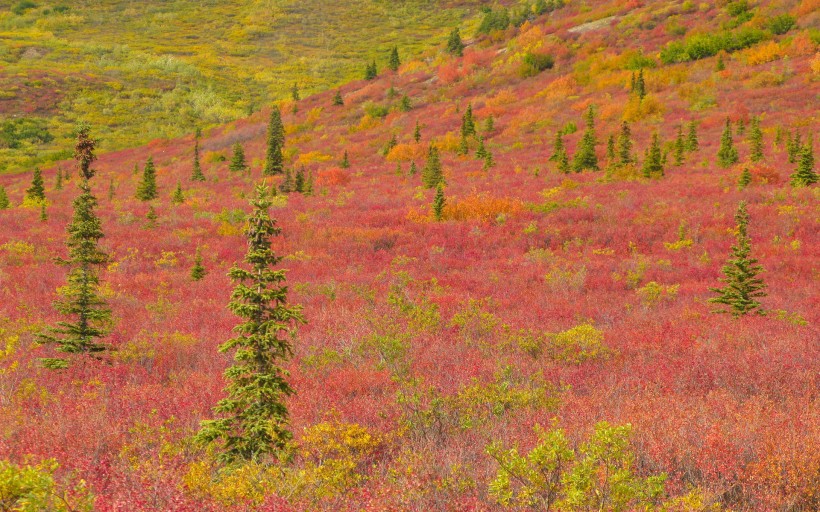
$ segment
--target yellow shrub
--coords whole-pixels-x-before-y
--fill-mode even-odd
[[[633,96],[628,102],[623,115],[623,120],[631,123],[639,121],[651,116],[661,117],[665,110],[664,105],[654,95],[650,94],[641,100],[638,96]]]
[[[414,143],[408,144],[401,143],[392,148],[386,157],[388,161],[395,162],[418,161],[423,160],[426,156],[426,149],[423,145]]]
[[[459,200],[455,200],[444,206],[443,217],[447,220],[471,220],[478,219],[486,221],[490,221],[495,219],[502,214],[509,216],[519,213],[523,207],[522,203],[518,199],[493,197],[483,193],[481,194],[473,194]]]
[[[297,160],[299,164],[306,165],[313,163],[320,162],[325,162],[330,160],[334,157],[322,153],[318,151],[311,151],[311,152],[300,154]]]
[[[583,362],[608,356],[610,351],[603,343],[604,337],[603,332],[590,324],[583,324],[562,332],[552,335],[546,350],[549,357],[557,362],[572,364],[579,364]]]
[[[770,62],[783,57],[784,52],[778,43],[772,41],[767,42],[748,49],[743,52],[742,57],[745,60],[746,64],[751,66]]]
[[[647,307],[653,307],[660,303],[663,300],[670,301],[677,297],[679,286],[678,284],[665,286],[653,281],[638,289],[635,291],[643,304]]]
[[[460,142],[460,136],[453,132],[446,132],[443,136],[439,137],[434,140],[434,145],[442,152],[455,152],[459,148]]]
[[[815,77],[820,77],[820,52],[817,52],[811,62],[811,68],[812,72]]]

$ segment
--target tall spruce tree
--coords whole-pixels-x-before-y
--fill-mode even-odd
[[[1,184],[0,187],[0,210],[3,209],[8,209],[10,206],[10,201],[7,194],[5,187],[4,188]]]
[[[642,169],[644,177],[649,178],[659,178],[664,176],[662,151],[658,134],[657,132],[653,134],[649,148],[646,151]]]
[[[677,167],[683,165],[685,158],[686,146],[686,142],[684,137],[682,125],[679,125],[673,149],[674,153],[674,163]]]
[[[136,192],[136,198],[142,201],[149,201],[158,197],[158,191],[156,181],[156,170],[151,156],[149,156],[143,170],[143,176],[141,182],[138,184]]]
[[[89,135],[90,131],[87,125],[81,125],[78,131],[74,157],[78,162],[80,179],[80,195],[73,201],[74,215],[67,229],[68,259],[57,259],[58,263],[68,267],[67,285],[60,289],[61,299],[54,302],[55,310],[66,316],[73,317],[73,321],[62,321],[38,336],[40,343],[57,345],[56,350],[68,354],[86,355],[99,359],[102,352],[110,348],[100,341],[107,333],[106,325],[111,316],[111,312],[99,291],[98,269],[108,261],[108,257],[98,246],[99,240],[104,236],[99,219],[94,212],[97,202],[89,183],[95,172],[90,166],[96,158],[94,154],[95,142]],[[45,367],[52,369],[67,368],[69,361],[63,358],[46,358],[41,361]]]
[[[219,347],[220,352],[234,351],[234,364],[225,371],[227,396],[214,407],[217,419],[204,421],[196,439],[204,444],[220,441],[220,459],[227,463],[250,460],[259,461],[276,456],[292,437],[288,427],[289,416],[284,399],[294,392],[286,379],[287,373],[281,364],[293,355],[289,335],[295,325],[304,322],[301,307],[288,304],[285,270],[271,268],[282,261],[272,250],[271,238],[280,234],[281,230],[269,214],[271,204],[267,187],[257,186],[255,196],[252,201],[253,211],[247,220],[246,237],[248,241],[248,251],[245,258],[246,268],[235,265],[227,275],[236,283],[228,308],[243,321],[235,329],[237,336],[227,341]]]
[[[640,69],[637,78],[634,83],[633,89],[633,93],[637,95],[641,101],[646,95],[646,86],[642,67]]]
[[[230,164],[229,165],[229,170],[233,172],[242,172],[248,169],[245,158],[244,148],[240,142],[236,142],[233,147],[233,152]]]
[[[475,136],[476,132],[475,122],[473,116],[473,112],[471,103],[469,103],[464,113],[462,119],[461,133],[463,138],[471,136]]]
[[[441,221],[443,218],[443,214],[444,208],[446,204],[446,199],[444,193],[443,187],[441,183],[439,183],[436,188],[436,192],[432,206],[434,217],[436,221]]]
[[[418,120],[416,120],[413,136],[414,141],[418,144],[421,140],[421,129]]]
[[[753,162],[758,162],[764,159],[762,134],[759,117],[756,116],[752,118],[749,131],[750,160]]]
[[[280,110],[278,106],[274,106],[271,111],[267,134],[267,144],[265,165],[263,171],[265,176],[280,174],[284,173],[284,164],[283,149],[285,141],[285,132]]]
[[[721,138],[719,150],[717,154],[718,160],[718,164],[722,167],[729,167],[734,164],[739,160],[737,149],[734,147],[730,119],[727,118]]]
[[[598,161],[595,148],[597,142],[594,129],[594,108],[590,104],[586,116],[586,128],[573,159],[572,169],[576,172],[580,172],[584,170],[591,170],[595,171],[599,170]]]
[[[62,170],[58,168],[55,179],[55,184],[54,189],[58,191],[62,190],[63,186],[63,177]]]
[[[401,64],[401,62],[398,51],[397,46],[395,46],[391,49],[388,61],[388,66],[393,72],[398,71]]]
[[[428,151],[428,157],[424,167],[422,170],[422,182],[425,188],[431,189],[436,187],[444,182],[442,167],[438,150],[435,145],[431,144]]]
[[[200,131],[199,128],[196,132],[195,137],[194,153],[193,166],[191,177],[191,181],[200,182],[204,182],[206,180],[201,167],[200,158],[199,144],[200,136]]]
[[[618,161],[619,165],[624,166],[633,163],[634,159],[632,153],[633,144],[631,136],[631,131],[627,122],[623,120],[618,139]]]
[[[447,52],[455,56],[459,57],[463,56],[464,45],[461,38],[459,28],[454,28],[451,32],[448,39],[446,48]]]
[[[688,126],[688,130],[686,142],[686,150],[690,152],[696,152],[699,148],[699,144],[697,132],[697,124],[693,119]]]
[[[797,163],[802,148],[801,137],[799,132],[795,132],[794,137],[787,137],[787,149],[788,159],[789,163]]]
[[[710,288],[717,296],[709,299],[710,303],[725,305],[728,309],[714,310],[718,313],[729,313],[736,318],[750,313],[765,314],[757,299],[766,296],[765,283],[757,276],[764,270],[755,259],[750,257],[751,251],[751,240],[748,234],[748,228],[749,216],[746,209],[746,203],[741,201],[736,212],[737,232],[736,245],[732,246],[730,258],[722,270],[724,275],[720,280],[726,285],[721,288]]]
[[[807,142],[803,147],[797,169],[790,177],[790,182],[793,187],[806,187],[818,182],[818,176],[814,169],[813,141],[810,137]]]
[[[45,193],[44,182],[41,171],[38,167],[34,169],[31,186],[26,191],[26,199],[36,202],[40,202],[45,201]]]

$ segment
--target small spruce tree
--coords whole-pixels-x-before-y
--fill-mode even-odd
[[[476,151],[475,155],[477,159],[485,159],[487,154],[487,151],[485,146],[483,137],[479,137],[478,142],[478,147]]]
[[[203,264],[203,260],[201,255],[201,251],[200,247],[197,247],[194,262],[194,264],[191,269],[190,276],[193,281],[198,281],[202,279],[207,275],[207,271]]]
[[[346,169],[350,168],[350,164],[347,150],[345,150],[343,154],[343,158],[340,164],[340,168]]]
[[[47,208],[46,207],[46,203],[42,201],[41,206],[40,215],[39,220],[42,222],[47,222],[48,218]]]
[[[461,38],[459,28],[454,28],[451,32],[448,39],[446,48],[447,52],[455,56],[459,57],[463,56],[464,45]]]
[[[410,99],[407,94],[403,95],[399,105],[399,109],[403,112],[408,112],[413,109],[412,108],[412,104]]]
[[[366,65],[364,78],[369,81],[375,79],[378,75],[378,70],[374,61]]]
[[[389,57],[388,62],[388,66],[393,72],[398,71],[401,64],[401,61],[399,55],[398,50],[396,46],[394,46],[391,51]]]
[[[787,140],[787,147],[788,161],[793,164],[798,162],[802,148],[801,137],[799,132],[795,132],[794,137],[789,137]]]
[[[417,167],[415,161],[411,161],[410,169],[409,169],[408,173],[410,176],[414,176],[418,172]]]
[[[747,186],[751,184],[752,180],[752,176],[750,171],[748,167],[744,167],[739,177],[738,182],[738,188],[742,190],[746,188]]]
[[[710,303],[725,305],[727,309],[714,310],[719,313],[729,313],[736,318],[750,313],[765,314],[758,299],[766,296],[765,283],[757,276],[764,270],[755,259],[750,257],[751,251],[751,240],[748,234],[748,228],[749,216],[746,209],[746,203],[741,201],[735,216],[737,224],[737,234],[736,245],[732,246],[731,255],[727,263],[722,269],[724,276],[720,279],[726,286],[722,288],[710,288],[717,296],[709,299]]]
[[[299,193],[304,193],[305,175],[304,168],[299,168],[296,173],[294,180],[294,190]]]
[[[196,130],[194,150],[193,167],[191,177],[191,181],[198,182],[202,182],[206,181],[205,177],[202,170],[200,160],[199,140],[200,136],[200,130]]]
[[[294,392],[286,379],[287,373],[281,364],[293,354],[289,336],[295,324],[304,323],[301,307],[288,304],[284,270],[271,268],[283,259],[272,251],[271,238],[282,233],[268,213],[271,203],[266,187],[258,186],[252,202],[253,210],[247,221],[246,235],[249,249],[245,258],[246,268],[235,265],[228,274],[236,284],[228,308],[243,321],[235,328],[236,336],[220,346],[220,352],[234,351],[234,365],[225,370],[227,396],[214,407],[217,419],[204,421],[196,439],[208,444],[220,441],[220,459],[227,463],[252,460],[257,461],[276,456],[292,437],[288,427],[288,411],[283,400]]]
[[[156,181],[156,170],[151,156],[149,156],[144,167],[142,181],[138,184],[136,192],[136,198],[142,201],[149,201],[158,197],[158,191]]]
[[[6,209],[10,208],[10,201],[8,197],[6,189],[1,184],[0,186],[0,209]]]
[[[688,130],[686,142],[686,150],[689,152],[696,152],[699,148],[699,144],[697,132],[697,124],[693,119],[688,126]]]
[[[56,175],[54,188],[58,191],[62,190],[63,186],[63,177],[62,170],[58,168]]]
[[[281,174],[284,172],[284,164],[283,149],[285,141],[285,132],[281,117],[281,113],[278,106],[274,106],[271,111],[267,134],[266,157],[263,173],[266,176]]]
[[[333,103],[331,103],[335,106],[342,106],[344,105],[344,101],[340,90],[337,89],[333,98]]]
[[[433,203],[432,207],[434,215],[435,221],[441,221],[443,218],[443,213],[446,202],[443,187],[441,183],[439,183],[436,188],[436,192]]]
[[[797,169],[790,177],[790,182],[793,187],[806,187],[818,182],[818,175],[814,169],[814,159],[812,138],[809,138],[807,142],[803,147]]]
[[[719,150],[717,155],[718,157],[718,162],[721,167],[729,167],[737,162],[739,158],[737,150],[734,146],[733,142],[730,118],[727,118],[722,136]]]
[[[413,136],[413,138],[416,143],[420,143],[421,139],[421,128],[417,119],[415,126]]]
[[[233,147],[233,152],[230,164],[229,165],[229,170],[233,172],[242,172],[248,169],[248,165],[246,163],[244,149],[241,143],[236,142]]]
[[[559,129],[555,134],[555,138],[553,146],[553,154],[549,157],[549,161],[557,162],[560,157],[563,151],[565,154],[565,150],[562,133]]]
[[[616,138],[614,134],[610,134],[607,140],[607,157],[608,165],[613,165],[616,160]]]
[[[749,133],[750,160],[753,162],[758,162],[764,159],[762,134],[759,117],[753,117],[751,121]]]
[[[158,216],[153,205],[150,205],[146,214],[146,229],[153,229],[157,226]]]
[[[595,146],[597,142],[594,129],[594,110],[592,105],[590,105],[586,115],[586,128],[579,145],[573,158],[573,163],[572,167],[575,172],[580,172],[584,170],[591,170],[595,171],[599,170],[597,156],[595,152]]]
[[[26,199],[36,202],[40,202],[45,201],[45,192],[44,183],[41,170],[39,168],[35,168],[32,179],[31,186],[26,191]]]
[[[685,160],[686,144],[683,132],[683,127],[679,124],[676,138],[674,144],[674,166],[682,166]]]
[[[631,137],[631,131],[627,121],[622,121],[621,128],[618,138],[618,147],[617,151],[618,155],[618,164],[624,166],[633,163],[634,159],[632,153],[633,143]]]
[[[471,136],[475,136],[476,132],[475,123],[473,116],[472,104],[468,104],[467,108],[464,113],[462,119],[461,133],[463,138]]]
[[[287,168],[285,171],[284,178],[279,186],[279,190],[283,193],[288,194],[292,192],[294,187],[292,174],[290,168]]]
[[[643,69],[641,68],[636,79],[634,84],[633,91],[641,100],[645,98],[646,94],[646,86],[643,71]]]
[[[179,181],[177,186],[172,196],[171,200],[173,204],[180,204],[184,203],[184,194]]]
[[[487,150],[486,151],[486,152],[483,165],[483,170],[488,170],[494,167],[495,167],[495,162],[491,151]]]
[[[659,178],[664,176],[661,147],[658,134],[654,133],[649,147],[646,152],[643,164],[642,171],[645,178]]]
[[[431,144],[428,151],[428,157],[422,172],[422,182],[425,187],[429,189],[437,187],[440,183],[444,183],[442,167],[438,150],[435,145]]]
[[[306,196],[313,196],[313,183],[314,185],[313,171],[309,171],[305,179],[303,193]]]
[[[292,87],[291,93],[292,101],[297,102],[301,99],[297,81],[296,83],[295,81]]]
[[[485,134],[489,134],[493,132],[494,130],[494,125],[495,123],[494,118],[491,114],[485,119],[484,123],[484,127],[483,130]]]

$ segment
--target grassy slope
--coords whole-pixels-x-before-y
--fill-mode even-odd
[[[231,121],[289,94],[294,81],[305,92],[316,92],[361,76],[365,62],[375,58],[384,67],[388,49],[396,44],[406,59],[440,39],[469,13],[472,0],[444,6],[433,0],[417,0],[399,3],[376,0],[329,2],[314,0],[246,0],[237,2],[178,0],[167,2],[110,1],[73,3],[67,12],[53,12],[56,4],[44,3],[17,16],[0,4],[0,119],[29,116],[47,119],[49,129],[57,138],[50,144],[27,144],[16,150],[0,149],[0,171],[30,170],[33,164],[54,155],[53,151],[66,147],[70,131],[78,118],[109,127],[101,139],[101,151],[144,144],[153,139],[173,137],[192,132],[193,128]]]
[[[633,424],[637,471],[669,473],[669,494],[699,490],[707,502],[721,500],[733,510],[813,510],[820,466],[818,383],[818,188],[791,189],[784,141],[775,142],[778,131],[816,132],[819,65],[806,29],[818,20],[794,2],[765,2],[756,16],[793,9],[801,27],[775,39],[777,57],[750,65],[755,51],[725,56],[725,71],[716,71],[716,58],[647,70],[648,104],[655,107],[631,123],[639,156],[656,130],[668,145],[681,121],[698,121],[701,147],[680,166],[668,165],[663,180],[603,180],[603,173],[560,174],[548,159],[555,130],[572,122],[580,126],[587,105],[597,105],[598,157],[606,164],[603,142],[631,112],[628,64],[640,47],[651,59],[672,36],[665,28],[671,21],[693,32],[715,30],[728,19],[720,7],[682,13],[676,1],[629,8],[618,2],[592,9],[568,8],[525,29],[473,45],[460,60],[430,52],[431,61],[407,63],[399,73],[344,85],[345,107],[332,107],[330,91],[304,99],[295,115],[284,105],[291,164],[304,163],[317,177],[316,196],[279,198],[274,213],[286,235],[276,240],[276,250],[285,255],[292,300],[304,305],[309,324],[301,329],[289,370],[297,394],[288,401],[298,443],[306,429],[332,418],[365,426],[384,448],[356,462],[361,484],[319,495],[317,480],[291,500],[293,509],[378,510],[496,509],[486,490],[498,467],[483,451],[492,439],[532,446],[532,425],[558,421],[577,445],[599,420]],[[134,510],[220,510],[217,491],[187,486],[204,455],[185,442],[222,394],[221,374],[229,359],[214,354],[237,320],[224,308],[232,286],[224,274],[243,254],[241,213],[264,154],[265,111],[205,133],[203,152],[208,183],[190,183],[192,137],[164,141],[103,156],[96,182],[107,247],[115,259],[102,278],[118,322],[110,341],[120,348],[113,366],[57,375],[39,370],[34,359],[46,353],[31,343],[31,333],[58,319],[48,302],[65,279],[50,257],[61,255],[75,187],[53,191],[54,170],[45,171],[50,220],[40,223],[37,210],[17,206],[0,214],[0,291],[4,336],[20,341],[1,362],[0,457],[53,456],[88,481],[105,511],[124,501]],[[754,252],[767,272],[769,316],[735,320],[710,313],[707,301],[733,240],[733,215],[739,200],[749,201]],[[411,157],[421,164],[429,141],[450,148],[467,101],[472,103],[480,123],[493,114],[496,128],[485,136],[498,166],[486,172],[474,158],[443,151],[450,205],[466,204],[467,219],[433,223],[428,216],[433,191],[420,189],[419,177],[407,175]],[[742,166],[723,169],[714,163],[724,119],[747,120],[761,115],[766,162],[752,167],[753,184],[741,192],[735,185]],[[549,335],[589,321],[602,331],[607,353],[576,364],[557,356]],[[159,166],[158,228],[146,229],[147,205],[132,199],[138,178],[126,170],[151,155]],[[556,69],[526,80],[517,75],[521,54],[532,44],[557,55]],[[374,105],[396,105],[386,94],[391,86],[410,96],[416,108],[374,120],[365,113]],[[243,142],[253,167],[251,176],[231,174],[222,159],[235,141]],[[187,275],[197,246],[203,246],[209,277],[193,284]],[[18,206],[31,176],[0,176]],[[394,132],[410,158],[385,159],[378,151]],[[616,24],[574,36],[566,29],[613,14]],[[172,205],[169,197],[178,182],[186,191],[185,205]],[[347,172],[334,169],[344,149],[354,165]],[[735,133],[742,163],[748,159],[747,141]],[[424,138],[417,149],[411,138],[417,120]],[[316,460],[302,455],[293,462],[298,471]],[[681,224],[691,245],[675,246]],[[676,291],[654,296],[652,282]],[[572,154],[581,130],[565,138]],[[413,305],[408,312],[395,306],[399,297]],[[106,198],[109,181],[117,187],[114,199]]]

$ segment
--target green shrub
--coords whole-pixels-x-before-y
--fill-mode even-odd
[[[0,460],[0,511],[29,512],[75,512],[85,511],[90,512],[93,508],[93,498],[85,486],[85,482],[81,481],[72,488],[64,488],[56,482],[53,474],[59,465],[52,458],[35,465],[26,464],[19,466],[4,460]]]
[[[551,55],[528,52],[528,53],[524,55],[519,72],[520,76],[524,78],[535,76],[545,70],[553,68],[555,60]]]
[[[769,21],[768,26],[772,33],[779,35],[789,32],[796,24],[796,19],[788,13],[785,13],[774,17]]]
[[[506,8],[501,8],[499,9],[486,11],[477,30],[477,34],[489,34],[494,31],[507,29],[511,22],[509,13]]]

